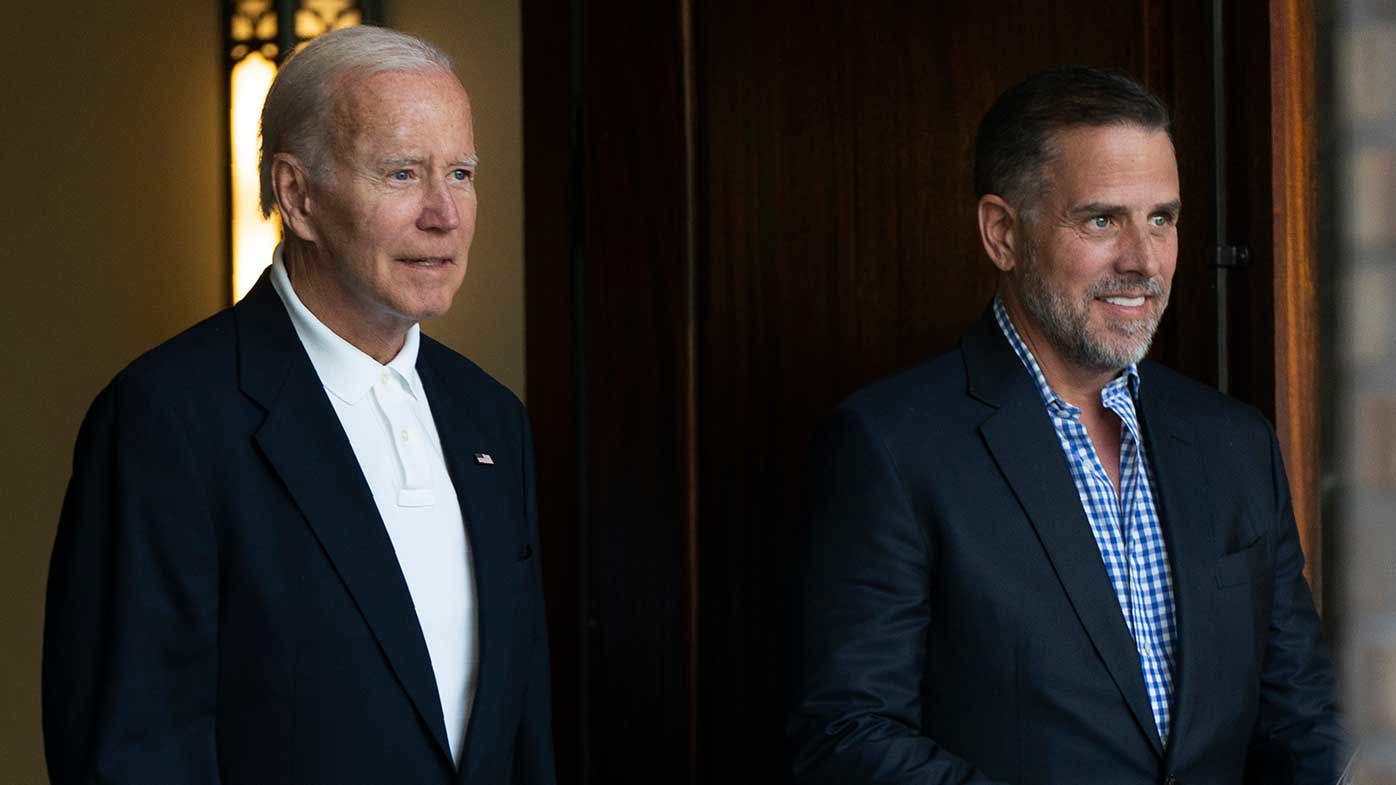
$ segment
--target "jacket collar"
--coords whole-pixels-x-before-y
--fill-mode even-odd
[[[1162,753],[1134,643],[1126,625],[1038,389],[989,311],[964,335],[961,346],[965,362],[968,394],[996,409],[979,428],[992,454],[1039,536],[1077,615],[1140,727],[1156,750]],[[1168,751],[1171,759],[1183,746],[1193,721],[1206,706],[1206,665],[1224,634],[1214,629],[1208,587],[1213,574],[1209,544],[1214,520],[1207,501],[1213,497],[1207,450],[1199,446],[1193,422],[1198,414],[1184,403],[1168,374],[1148,360],[1140,365],[1137,404],[1155,485],[1160,518],[1172,568],[1178,629],[1178,673],[1174,683],[1172,718]]]
[[[354,453],[285,309],[266,274],[234,309],[238,335],[240,388],[268,414],[256,437],[257,444],[282,480],[332,562],[383,651],[388,662],[448,762],[451,755],[429,655],[401,569]],[[474,380],[452,372],[464,362],[424,336],[415,367],[435,421],[471,543],[476,589],[479,643],[478,682],[459,768],[463,781],[509,743],[500,719],[509,713],[513,667],[523,654],[514,650],[522,591],[517,583],[527,535],[518,520],[525,506],[519,486],[523,458],[514,445],[500,443],[479,425],[500,415],[481,411]]]
[[[329,557],[422,720],[449,761],[451,756],[433,670],[405,579],[352,447],[282,303],[265,272],[247,296],[233,309],[237,332],[239,384],[244,393],[268,412],[254,440],[284,484]]]
[[[278,244],[268,276],[292,323],[294,330],[326,389],[345,403],[356,404],[364,399],[386,370],[398,376],[411,395],[420,398],[420,383],[415,369],[420,343],[420,325],[414,324],[409,328],[403,347],[385,366],[334,332],[306,307],[293,287],[283,261],[282,247]]]
[[[995,408],[979,429],[1003,476],[1026,512],[1080,621],[1107,670],[1156,753],[1163,755],[1163,746],[1156,729],[1134,640],[1128,629],[1071,477],[1069,468],[1036,385],[994,319],[990,308],[962,339],[961,347],[966,367],[967,394]]]

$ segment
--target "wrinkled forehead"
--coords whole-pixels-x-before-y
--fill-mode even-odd
[[[1049,139],[1047,160],[1044,172],[1047,186],[1053,191],[1081,189],[1119,189],[1173,192],[1171,198],[1177,198],[1179,183],[1176,155],[1172,139],[1166,130],[1131,124],[1118,124],[1103,126],[1077,126],[1056,131]]]
[[[473,128],[469,97],[454,74],[444,69],[388,71],[369,74],[345,75],[332,91],[328,117],[328,132],[335,147],[342,149],[389,144],[406,136],[419,136],[425,132],[436,136],[435,143],[452,147],[471,148],[459,150],[461,154],[473,152]]]

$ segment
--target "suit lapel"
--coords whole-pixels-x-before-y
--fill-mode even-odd
[[[1221,638],[1205,628],[1210,622],[1207,581],[1214,575],[1208,563],[1212,516],[1205,500],[1212,498],[1205,451],[1197,450],[1188,412],[1177,411],[1171,399],[1148,378],[1141,375],[1140,414],[1145,435],[1147,455],[1154,474],[1160,521],[1167,545],[1172,573],[1177,629],[1177,669],[1174,682],[1169,752],[1179,749],[1192,718],[1201,707],[1205,663],[1210,659],[1209,644]]]
[[[460,766],[460,779],[466,782],[481,760],[509,743],[498,737],[500,718],[506,715],[511,654],[516,586],[508,579],[519,557],[513,525],[522,513],[522,507],[510,508],[506,502],[512,498],[507,487],[510,480],[521,480],[518,464],[504,445],[490,444],[476,425],[468,407],[468,391],[448,384],[430,361],[436,353],[424,339],[418,366],[465,522],[472,552],[476,597],[479,656],[477,684]],[[476,454],[488,454],[494,463],[480,463]]]
[[[240,378],[245,392],[269,411],[256,436],[258,446],[280,476],[336,570],[372,632],[388,662],[442,752],[451,758],[434,673],[407,584],[368,486],[341,425],[269,279],[265,275],[237,308]]]
[[[1126,624],[1048,414],[1031,379],[989,313],[966,334],[963,344],[971,395],[999,409],[981,424],[980,432],[1009,486],[1026,512],[1081,623],[1144,734],[1160,756],[1163,749],[1155,725],[1135,643]]]

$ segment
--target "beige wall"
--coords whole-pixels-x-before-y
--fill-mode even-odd
[[[6,185],[0,196],[0,239],[5,254],[0,309],[0,479],[6,510],[0,532],[0,781],[9,785],[40,785],[45,782],[39,724],[39,673],[43,591],[49,554],[78,426],[89,402],[113,374],[144,350],[223,306],[226,286],[224,154],[218,147],[223,118],[220,2],[184,3],[126,0],[90,6],[26,2],[6,15],[14,34],[0,50],[0,111],[5,119],[0,154]],[[522,165],[518,0],[460,3],[431,0],[387,0],[390,23],[438,42],[456,59],[476,106],[478,144],[482,154],[481,214],[465,290],[452,313],[427,329],[471,356],[513,389],[523,392]]]
[[[519,0],[384,0],[388,25],[426,38],[443,49],[456,63],[458,74],[471,96],[476,128],[476,143],[481,162],[478,174],[479,216],[466,281],[451,313],[424,326],[426,331],[470,357],[518,394],[524,396],[524,324],[522,91]]]
[[[0,167],[7,175],[0,202],[5,259],[0,290],[0,330],[5,346],[0,362],[0,480],[7,509],[0,535],[0,620],[0,780],[25,785],[44,783],[39,724],[39,672],[43,588],[49,554],[78,424],[90,400],[114,373],[141,351],[218,308],[223,299],[221,218],[226,205],[219,176],[219,19],[215,3],[147,3],[129,3],[124,13],[78,13],[71,4],[29,3],[10,29],[27,31],[1,46],[0,110],[5,118]]]

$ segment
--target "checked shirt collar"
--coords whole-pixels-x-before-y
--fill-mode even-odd
[[[1136,364],[1131,364],[1102,390],[1101,402],[1121,419],[1120,487],[1118,495],[1102,466],[1080,416],[1081,410],[1062,399],[1051,387],[1036,360],[1016,330],[999,296],[994,296],[993,311],[999,327],[1030,374],[1048,412],[1125,621],[1135,641],[1159,737],[1167,744],[1176,658],[1177,633],[1171,571],[1155,503],[1153,473],[1146,456],[1135,404],[1141,382]]]

